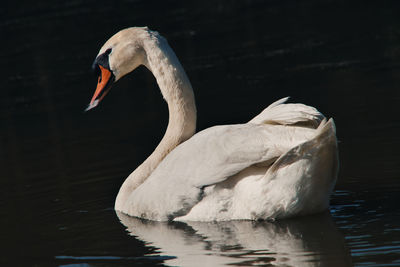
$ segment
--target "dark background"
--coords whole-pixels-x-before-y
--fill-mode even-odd
[[[168,119],[167,109],[151,73],[142,67],[120,80],[97,109],[83,113],[95,89],[97,79],[91,72],[90,66],[103,43],[112,35],[121,29],[132,26],[147,26],[165,36],[181,61],[193,85],[198,107],[198,130],[218,124],[241,123],[248,121],[268,105],[281,97],[291,96],[291,102],[301,102],[316,107],[327,116],[335,119],[340,152],[340,172],[336,190],[350,192],[348,197],[335,196],[331,204],[337,210],[342,203],[363,202],[359,210],[349,209],[349,213],[359,212],[358,220],[352,223],[360,225],[367,211],[374,210],[379,215],[375,224],[369,224],[367,231],[374,229],[372,244],[379,245],[395,244],[399,228],[399,195],[400,123],[398,110],[400,102],[400,1],[322,0],[292,1],[109,1],[42,1],[15,1],[4,4],[0,10],[0,68],[1,72],[0,99],[0,207],[1,243],[4,262],[21,261],[26,264],[50,265],[64,263],[57,255],[143,255],[152,250],[141,241],[127,236],[113,211],[114,200],[121,183],[153,150],[163,135]],[[400,255],[398,246],[394,251],[353,257],[355,263],[389,263]],[[164,259],[151,259],[155,263]]]

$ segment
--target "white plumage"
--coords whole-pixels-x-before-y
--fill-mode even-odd
[[[331,118],[327,123],[323,115],[314,108],[301,104],[285,104],[287,98],[276,101],[246,124],[228,125],[212,127],[195,134],[196,114],[194,96],[189,80],[174,53],[164,38],[157,33],[144,28],[128,28],[114,35],[101,49],[99,55],[110,49],[109,60],[109,69],[117,80],[141,64],[145,65],[155,76],[164,97],[168,104],[170,116],[167,130],[162,140],[151,156],[128,177],[122,186],[116,200],[115,209],[132,216],[153,220],[209,221],[246,219],[252,220],[281,218],[318,212],[326,209],[329,204],[329,197],[336,180],[338,165],[335,126]]]

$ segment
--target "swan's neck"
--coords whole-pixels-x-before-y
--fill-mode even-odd
[[[167,129],[164,136],[159,144],[150,156],[126,179],[119,192],[115,205],[116,210],[123,210],[123,206],[130,194],[141,184],[147,179],[158,165],[170,151],[193,135],[196,128],[196,109],[193,91],[191,85],[187,76],[176,56],[165,39],[156,33],[150,32],[148,38],[143,39],[143,48],[145,52],[145,61],[143,64],[152,72],[156,79],[162,94],[168,105],[169,113],[169,121]]]

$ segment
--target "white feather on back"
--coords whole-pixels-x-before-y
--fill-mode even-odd
[[[317,128],[320,123],[324,118],[324,117],[318,110],[313,107],[308,106],[303,104],[284,104],[290,97],[285,97],[271,104],[258,115],[248,123],[265,124],[274,124],[291,125],[300,123],[304,126],[309,126],[313,128]]]

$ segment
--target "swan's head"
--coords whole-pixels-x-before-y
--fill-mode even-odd
[[[109,91],[114,82],[118,81],[122,77],[132,71],[140,65],[144,63],[145,57],[145,53],[143,49],[143,38],[148,35],[149,31],[146,26],[142,28],[134,27],[122,30],[110,38],[103,46],[100,50],[92,66],[93,69],[98,77],[98,83],[94,94],[86,111],[96,107],[99,103]]]

